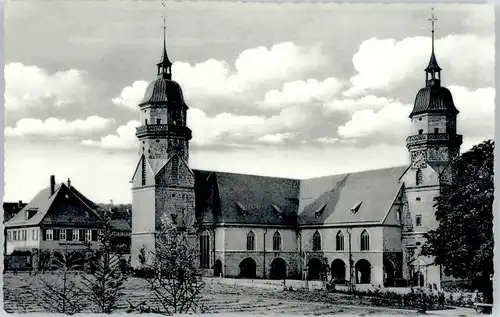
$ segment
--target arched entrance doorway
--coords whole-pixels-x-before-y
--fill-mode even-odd
[[[323,264],[320,259],[316,258],[313,258],[309,260],[308,265],[308,280],[320,280],[323,272],[324,272],[323,265]]]
[[[271,263],[270,275],[270,279],[284,279],[286,278],[287,270],[287,265],[285,260],[279,257],[274,259]]]
[[[383,264],[384,270],[384,286],[388,287],[392,287],[394,286],[395,268],[393,263],[389,260],[385,260]]]
[[[336,259],[332,262],[331,267],[332,280],[336,283],[345,283],[346,273],[346,266],[344,262],[340,259]]]
[[[255,278],[256,276],[256,262],[251,258],[247,258],[242,261],[239,263],[240,272],[239,276],[242,278]]]
[[[421,287],[425,286],[424,285],[424,276],[421,271],[416,271],[413,277],[413,285]]]
[[[214,268],[214,276],[216,277],[220,277],[222,273],[222,263],[220,259],[219,259],[215,261]]]
[[[355,266],[356,272],[356,283],[359,284],[370,284],[371,282],[371,265],[367,260],[363,259],[362,259],[357,262]]]

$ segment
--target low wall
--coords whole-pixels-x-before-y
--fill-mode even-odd
[[[204,282],[209,285],[210,284],[236,285],[240,286],[260,288],[277,289],[289,288],[290,287],[296,289],[305,287],[305,281],[288,279],[284,281],[282,280],[254,279],[255,280],[247,279],[225,278],[203,277]],[[412,288],[406,287],[387,287],[379,289],[382,292],[392,292],[400,294],[405,294],[410,292]],[[464,296],[471,296],[474,301],[478,293],[461,292],[463,293],[449,292],[444,292],[446,298],[452,295],[455,299],[461,295]],[[324,289],[324,284],[320,281],[308,281],[308,289]],[[377,288],[375,285],[361,284],[356,285],[356,289],[361,291],[373,290]],[[349,286],[341,285],[336,285],[336,289],[347,292]]]
[[[212,284],[235,285],[242,286],[259,288],[263,288],[280,289],[291,287],[296,289],[305,287],[305,281],[297,280],[285,280],[285,283],[281,280],[253,279],[255,280],[247,279],[225,278],[203,277],[204,282],[209,285]],[[324,288],[323,282],[319,281],[308,281],[308,289],[320,289]]]

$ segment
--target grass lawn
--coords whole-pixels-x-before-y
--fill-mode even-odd
[[[255,288],[241,285],[229,285],[214,283],[207,283],[204,292],[204,301],[209,309],[209,313],[222,313],[241,312],[253,314],[266,314],[287,313],[315,315],[333,314],[365,315],[417,316],[416,312],[412,311],[374,307],[369,307],[369,300],[341,294],[321,294],[317,292],[309,292],[287,291],[276,289]],[[17,275],[4,274],[3,278],[4,286],[4,310],[9,313],[19,313],[42,312],[46,311],[42,305],[43,299],[39,296],[34,297],[28,292],[35,278],[25,273]],[[125,296],[120,300],[118,312],[125,312],[129,306],[128,302],[137,304],[143,301],[152,302],[153,296],[149,291],[146,284],[141,280],[136,278],[129,278],[125,286]],[[43,278],[50,279],[56,277],[46,273]],[[87,305],[88,312],[92,312],[91,305]],[[74,279],[80,279],[76,275]]]

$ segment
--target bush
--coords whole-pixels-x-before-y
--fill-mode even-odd
[[[141,268],[132,269],[132,274],[134,277],[141,278],[152,278],[154,275],[155,274],[153,269],[152,268],[140,267]]]

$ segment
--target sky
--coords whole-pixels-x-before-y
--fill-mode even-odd
[[[173,79],[181,85],[188,105],[188,125],[193,131],[189,161],[191,168],[302,179],[327,175],[404,165],[410,162],[404,139],[410,134],[410,114],[416,93],[425,85],[425,72],[431,49],[430,4],[279,4],[228,2],[167,2],[167,49],[173,64]],[[5,4],[5,201],[28,201],[49,183],[50,175],[55,175],[57,183],[71,178],[72,185],[95,202],[131,203],[131,178],[139,159],[139,143],[135,136],[139,115],[138,107],[148,82],[154,80],[163,45],[163,9],[160,1],[13,1]],[[451,90],[458,111],[458,131],[465,136],[462,152],[494,135],[494,12],[492,6],[483,4],[435,4],[436,34],[435,52],[442,71],[442,84]]]

